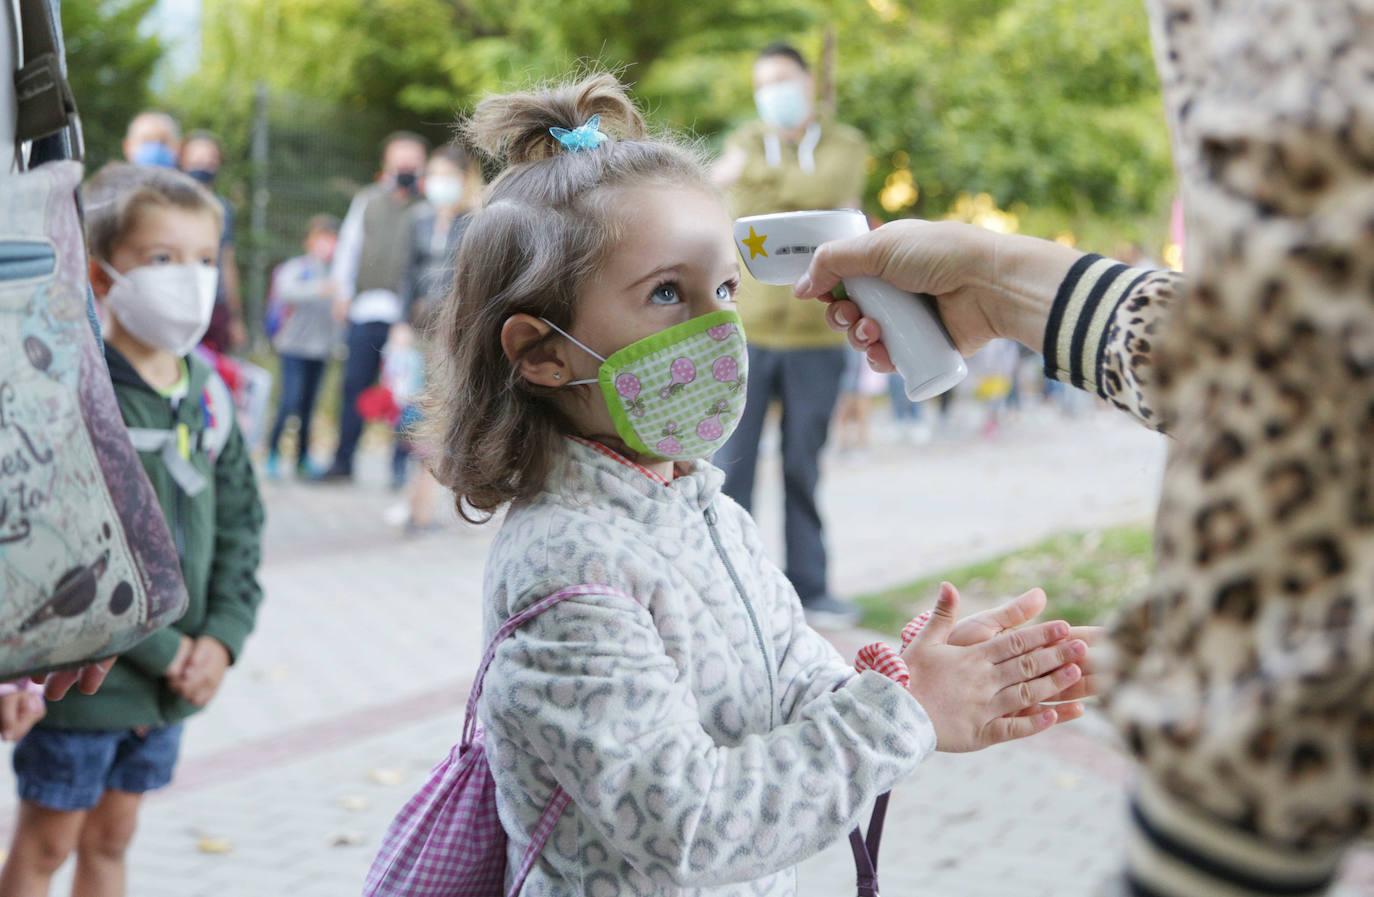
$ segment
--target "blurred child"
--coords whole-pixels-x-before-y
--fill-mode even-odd
[[[52,875],[75,849],[74,894],[101,897],[125,893],[125,860],[143,793],[168,784],[178,755],[183,719],[208,704],[252,628],[261,593],[256,577],[263,514],[246,445],[237,428],[228,391],[206,364],[190,353],[207,328],[214,300],[222,211],[213,196],[186,175],[164,168],[136,168],[120,163],[101,169],[84,190],[92,286],[109,313],[106,355],[120,409],[178,547],[190,601],[183,617],[119,657],[97,694],[74,693],[48,706],[46,717],[17,743],[13,759],[21,802],[10,852],[0,873],[0,894],[12,897],[46,895]]]
[[[315,215],[309,222],[304,244],[306,252],[281,264],[274,273],[269,294],[265,327],[280,358],[280,389],[275,421],[270,436],[266,472],[271,479],[280,476],[279,443],[287,419],[294,415],[299,423],[295,469],[299,478],[314,478],[309,455],[311,425],[316,398],[326,364],[340,337],[340,327],[331,312],[337,288],[328,275],[338,236],[339,220],[332,215]]]

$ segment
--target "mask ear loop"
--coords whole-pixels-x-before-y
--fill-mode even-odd
[[[557,325],[545,318],[540,317],[540,320],[547,324],[553,329],[573,343],[597,359],[604,364],[607,359],[592,350],[580,341],[573,337]],[[564,385],[569,386],[595,384],[600,383],[598,378],[571,381]]]

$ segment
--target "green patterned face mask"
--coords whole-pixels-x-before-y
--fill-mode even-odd
[[[599,384],[618,435],[636,452],[667,460],[689,460],[707,458],[717,451],[733,432],[744,408],[747,361],[743,328],[736,311],[717,311],[685,321],[629,345],[604,358],[547,320],[555,330],[602,362],[597,379],[573,381],[567,385]]]

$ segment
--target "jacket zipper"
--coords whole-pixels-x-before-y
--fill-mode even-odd
[[[179,484],[173,481],[174,499],[174,516],[173,535],[180,568],[184,570],[185,554],[185,541],[183,521],[183,505],[184,493]],[[173,432],[178,432],[179,422],[179,400],[171,399],[169,403],[171,414]]]
[[[717,516],[713,507],[708,505],[703,513],[714,548],[722,561],[749,616],[766,667],[770,704],[770,728],[777,725],[776,714],[777,702],[775,693],[774,672],[766,645],[761,626],[734,567],[724,549],[716,526]]]

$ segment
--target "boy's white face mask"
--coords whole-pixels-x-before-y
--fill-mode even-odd
[[[114,281],[103,302],[116,320],[132,336],[147,345],[169,351],[179,357],[187,354],[201,339],[208,328],[213,310],[218,281],[217,268],[199,264],[140,266],[122,275],[103,260],[101,266]]]

